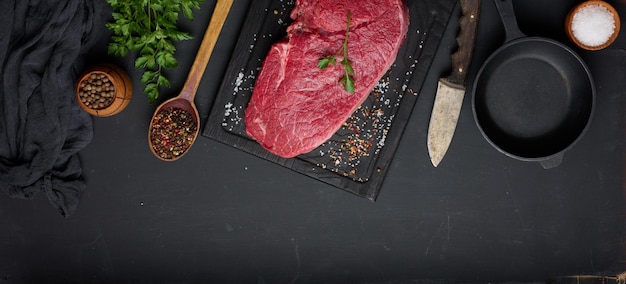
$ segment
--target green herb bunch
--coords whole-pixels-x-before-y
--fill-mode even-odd
[[[144,91],[150,103],[154,103],[159,95],[159,87],[169,87],[170,83],[163,73],[164,69],[169,69],[177,67],[178,63],[174,55],[176,49],[174,42],[192,39],[191,35],[178,29],[177,24],[180,11],[188,20],[193,20],[193,10],[200,10],[200,4],[204,0],[106,0],[113,9],[113,21],[107,23],[106,27],[114,33],[108,45],[108,53],[117,56],[125,57],[130,51],[139,51],[134,64],[136,69],[145,69],[140,82],[146,85]]]
[[[344,68],[345,72],[339,82],[344,85],[344,89],[350,93],[354,93],[354,81],[353,77],[354,73],[351,62],[348,58],[348,51],[347,49],[349,30],[351,19],[351,14],[348,9],[347,18],[347,24],[344,41],[342,46],[340,50],[335,54],[330,56],[326,56],[319,59],[318,64],[319,69],[326,69],[330,64],[335,65],[337,64],[335,57],[343,53],[343,59],[339,62]]]

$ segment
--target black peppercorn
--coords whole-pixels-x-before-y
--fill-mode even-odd
[[[111,105],[115,98],[115,89],[105,74],[101,74],[93,73],[82,82],[81,82],[79,90],[79,96],[82,103],[86,106],[92,109],[102,109]]]

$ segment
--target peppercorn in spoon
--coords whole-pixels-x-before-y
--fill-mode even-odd
[[[182,90],[179,95],[162,103],[155,111],[150,123],[148,135],[150,150],[160,159],[166,161],[175,161],[187,153],[197,137],[200,124],[198,112],[194,102],[194,98],[200,82],[224,23],[234,0],[218,0],[215,7],[209,24],[203,38],[197,54]]]

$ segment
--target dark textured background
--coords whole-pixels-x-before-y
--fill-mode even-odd
[[[114,117],[95,119],[95,140],[81,152],[88,188],[74,216],[63,220],[42,195],[29,201],[0,197],[0,283],[161,283],[399,283],[441,279],[476,282],[500,281],[539,282],[560,275],[597,274],[613,275],[626,270],[626,222],[625,177],[626,39],[623,30],[616,44],[601,52],[579,52],[591,69],[597,85],[596,111],[588,132],[555,169],[545,170],[538,164],[518,161],[500,154],[484,140],[474,122],[470,106],[471,95],[466,95],[455,138],[443,162],[436,169],[431,166],[426,147],[426,133],[438,77],[448,69],[450,51],[455,44],[456,21],[452,21],[411,116],[376,204],[205,137],[199,137],[191,151],[178,162],[165,163],[152,156],[147,145],[147,126],[156,105],[150,105],[140,90],[139,73],[132,68],[132,61],[106,57],[107,31],[102,32],[102,46],[93,50],[90,60],[96,62],[112,60],[128,69],[137,89],[128,108]],[[250,1],[236,0],[196,98],[204,122],[227,65]],[[580,1],[515,0],[520,29],[527,34],[565,41],[562,23],[568,10]],[[503,40],[503,30],[492,1],[484,0],[472,75]],[[175,95],[180,90],[201,40],[197,39],[179,44],[180,68],[169,73],[173,87],[161,99]],[[206,1],[195,22],[180,23],[198,38],[203,34],[215,1]],[[612,0],[622,17],[626,17],[626,1]]]

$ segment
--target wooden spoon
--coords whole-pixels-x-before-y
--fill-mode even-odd
[[[162,103],[155,111],[151,120],[149,128],[148,137],[149,146],[152,153],[160,159],[166,161],[174,161],[186,154],[197,137],[200,126],[199,115],[194,102],[194,98],[206,67],[210,58],[215,45],[234,0],[218,0],[215,7],[209,24],[205,33],[197,54],[182,90],[179,95]],[[179,108],[191,114],[196,125],[196,129],[191,143],[184,152],[169,159],[162,157],[156,153],[150,138],[154,125],[153,125],[155,118],[160,111],[169,108]]]

